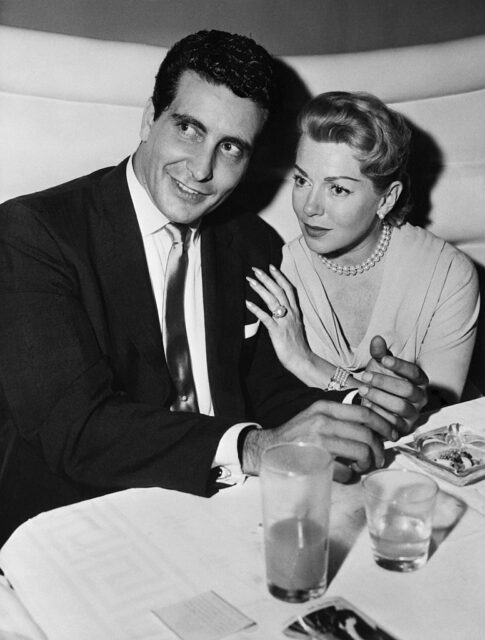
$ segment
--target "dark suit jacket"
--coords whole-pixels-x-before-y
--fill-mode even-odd
[[[126,487],[160,486],[203,495],[211,493],[210,467],[221,436],[233,423],[249,420],[259,421],[265,428],[278,425],[321,396],[321,392],[309,389],[280,367],[263,326],[253,338],[244,339],[244,325],[257,320],[245,309],[244,298],[254,296],[244,279],[254,265],[266,270],[269,263],[279,261],[279,247],[266,225],[254,215],[229,219],[212,213],[202,227],[201,246],[208,366],[216,417],[168,411],[173,389],[164,360],[161,333],[141,236],[126,182],[124,161],[119,167],[105,169],[57,187],[10,201],[0,207],[0,413],[4,446],[0,480],[0,521],[6,536],[17,523],[43,510]]]

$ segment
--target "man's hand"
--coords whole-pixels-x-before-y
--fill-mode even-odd
[[[362,398],[362,405],[372,409],[396,427],[401,436],[410,433],[419,415],[420,410],[427,404],[427,391],[428,379],[425,373],[416,364],[394,357],[387,348],[385,340],[379,336],[375,336],[371,342],[370,349],[371,359],[361,380],[366,384],[359,388],[359,394]]]
[[[323,446],[336,457],[345,460],[345,465],[336,460],[334,478],[343,482],[349,480],[352,473],[349,467],[361,473],[368,471],[373,466],[382,467],[384,462],[383,440],[391,439],[395,440],[398,436],[389,422],[377,413],[366,407],[321,400],[315,403],[279,427],[272,429],[250,431],[244,443],[242,466],[245,473],[256,476],[259,472],[261,457],[264,449],[273,444],[305,440]]]

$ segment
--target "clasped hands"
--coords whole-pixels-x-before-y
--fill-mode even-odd
[[[320,443],[335,456],[334,479],[343,482],[349,481],[354,472],[363,473],[384,465],[384,441],[389,440],[394,441],[411,432],[421,410],[427,401],[427,377],[417,364],[394,357],[388,350],[384,338],[375,335],[370,344],[370,359],[361,381],[356,381],[355,386],[361,399],[360,405],[320,400],[275,429],[253,431],[249,433],[243,448],[243,471],[257,475],[263,450],[272,444],[302,440]],[[311,351],[306,343],[300,312],[291,285],[276,268],[271,269],[274,280],[263,274],[269,295],[261,292],[261,284],[250,278],[250,284],[261,296],[269,307],[271,294],[289,309],[283,323],[253,304],[247,301],[247,306],[267,328],[278,356],[284,365],[293,348]],[[270,289],[267,281],[274,283]]]

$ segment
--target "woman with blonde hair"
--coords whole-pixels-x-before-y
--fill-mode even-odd
[[[439,394],[440,402],[457,402],[462,394],[474,345],[479,304],[479,295],[476,271],[470,260],[456,248],[425,230],[405,222],[410,207],[409,184],[406,169],[411,133],[403,117],[369,93],[328,92],[315,97],[301,111],[298,121],[300,133],[296,159],[292,201],[302,234],[284,247],[281,271],[272,266],[270,276],[257,269],[249,282],[267,306],[265,310],[247,301],[247,307],[266,325],[281,363],[308,385],[331,389],[362,386],[371,375],[365,372],[370,338],[379,333],[394,356],[419,363],[430,380],[430,393]]]

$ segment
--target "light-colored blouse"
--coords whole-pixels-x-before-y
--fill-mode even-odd
[[[315,253],[308,248],[302,236],[285,245],[283,252],[282,271],[296,288],[309,344],[313,352],[334,365],[343,367],[359,378],[369,360],[369,346],[373,335],[382,335],[394,356],[418,363],[429,377],[431,386],[445,392],[448,397],[456,401],[460,398],[467,375],[475,339],[476,327],[480,301],[477,273],[471,261],[458,249],[427,231],[407,223],[401,227],[394,229],[385,258],[383,278],[366,333],[358,346],[351,347],[345,336],[326,293],[325,282],[329,275],[328,270]],[[346,278],[355,276],[342,276],[343,288]]]

